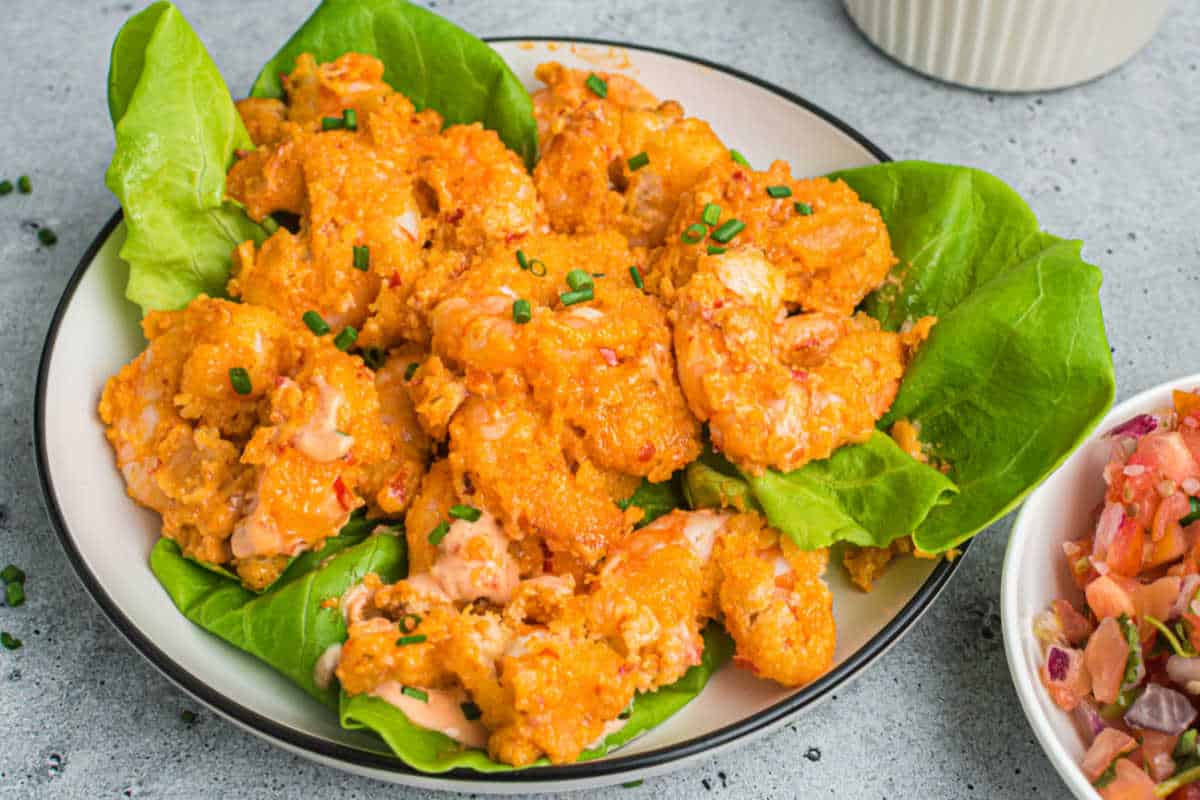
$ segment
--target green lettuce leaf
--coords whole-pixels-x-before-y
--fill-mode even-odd
[[[923,162],[897,162],[835,174],[881,211],[899,261],[891,282],[868,300],[864,308],[891,329],[929,313],[940,319],[906,373],[897,398],[881,427],[903,418],[919,424],[921,439],[960,490],[948,503],[933,509],[913,535],[920,548],[939,553],[964,541],[1012,509],[1035,486],[1051,473],[1097,424],[1112,402],[1115,381],[1098,295],[1101,271],[1080,259],[1081,244],[1041,232],[1027,204],[1002,181],[978,170]]]
[[[683,494],[690,509],[728,507],[743,511],[762,510],[749,485],[735,466],[722,457],[707,449],[700,457],[685,468],[683,482]]]
[[[106,184],[119,200],[126,216],[127,238],[119,254],[131,267],[125,296],[146,310],[183,308],[198,294],[223,295],[234,247],[247,239],[262,240],[266,232],[250,220],[237,205],[225,199],[225,173],[238,149],[252,146],[223,79],[195,33],[172,4],[159,1],[133,17],[122,28],[113,45],[108,82],[108,100],[117,145],[106,176]]]
[[[328,647],[346,639],[346,626],[338,607],[322,608],[322,601],[340,596],[369,572],[376,572],[388,583],[402,578],[406,571],[405,545],[402,538],[385,533],[369,535],[366,524],[360,524],[329,540],[324,549],[305,562],[295,561],[270,590],[260,595],[243,588],[238,580],[220,575],[182,556],[177,543],[162,537],[151,551],[150,567],[177,607],[190,621],[271,665],[321,702],[335,707],[338,697],[337,687],[320,688],[314,683],[313,670],[317,660]]]
[[[439,773],[461,766],[483,772],[511,771],[513,767],[492,761],[484,751],[464,749],[456,742],[443,734],[414,725],[399,709],[380,699],[366,695],[348,696],[343,692],[340,705],[341,725],[348,729],[368,729],[379,735],[398,757],[411,766],[424,772]],[[705,648],[701,663],[691,668],[675,683],[635,698],[629,719],[621,729],[607,737],[602,746],[581,754],[580,761],[595,759],[665,721],[698,695],[714,672],[733,655],[733,642],[717,624],[711,624],[704,630]],[[533,766],[542,766],[548,763],[544,758]]]
[[[447,124],[478,122],[497,132],[506,145],[520,155],[530,169],[537,162],[537,129],[528,92],[501,57],[487,44],[430,11],[401,0],[325,0],[261,71],[251,92],[256,97],[283,97],[281,75],[291,72],[300,53],[312,53],[320,63],[330,61],[349,51],[375,56],[385,64],[384,80],[409,98],[418,109],[433,108],[441,114]]]
[[[686,507],[678,473],[669,480],[659,483],[653,483],[645,479],[632,496],[617,504],[623,509],[633,506],[641,508],[644,514],[637,527],[642,527],[673,510]]]

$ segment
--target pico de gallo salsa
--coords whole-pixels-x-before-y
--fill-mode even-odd
[[[1090,534],[1063,544],[1063,554],[1083,597],[1082,605],[1060,597],[1035,620],[1035,631],[1044,653],[1040,676],[1054,703],[1075,716],[1090,746],[1080,766],[1104,800],[1200,800],[1200,755],[1197,722],[1200,699],[1200,392],[1175,391],[1171,407],[1129,419],[1105,434],[1112,451],[1102,474],[1107,489]]]

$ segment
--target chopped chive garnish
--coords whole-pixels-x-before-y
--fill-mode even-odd
[[[812,206],[807,203],[798,201],[794,203],[794,210],[799,214],[805,216],[811,215],[813,212]]]
[[[458,519],[474,522],[479,520],[482,514],[481,510],[473,506],[462,504],[456,504],[449,509],[449,516]]]
[[[580,290],[586,288],[594,288],[594,284],[592,276],[586,271],[579,269],[573,269],[566,275],[566,281],[572,290]]]
[[[197,714],[193,711],[189,709],[183,709],[180,713],[180,718],[182,722],[189,725],[193,724],[197,719]]]
[[[228,371],[231,386],[236,393],[240,395],[246,395],[251,393],[252,389],[252,382],[246,369],[241,367],[232,367]]]
[[[327,117],[322,117],[322,129],[326,131],[344,128],[345,124],[344,119],[340,117]]]
[[[469,721],[479,720],[482,715],[481,709],[474,702],[465,702],[460,704],[461,709],[465,718]]]
[[[17,189],[22,194],[31,194],[32,188],[31,179],[26,175],[21,175],[17,181]]]
[[[411,381],[414,375],[420,366],[418,362],[411,362],[406,367],[404,377],[406,381]]]
[[[4,180],[0,181],[0,196],[8,195],[13,192],[14,186],[11,180]]]
[[[43,246],[53,246],[59,240],[56,234],[51,228],[43,227],[37,231],[37,237]]]
[[[707,203],[701,215],[701,219],[703,223],[710,226],[714,226],[719,222],[721,211],[721,206],[714,203]]]
[[[527,257],[521,249],[517,249],[515,256],[519,266],[522,270],[529,270],[529,262]]]
[[[420,689],[409,686],[403,686],[401,692],[405,695],[426,703],[428,702],[428,693]]]
[[[634,284],[637,288],[642,289],[644,288],[644,283],[643,278],[638,267],[635,265],[629,267],[630,274]]]
[[[322,336],[329,333],[331,329],[318,312],[314,310],[309,310],[304,313],[302,317],[303,321],[312,333],[318,336]]]
[[[747,159],[736,149],[730,149],[729,152],[731,158],[735,163],[748,168],[751,166]]]
[[[376,346],[364,348],[362,355],[364,363],[370,368],[377,371],[385,365],[387,356],[386,352],[383,348]]]
[[[357,339],[358,331],[352,326],[345,326],[332,341],[339,350],[346,351],[354,344]]]
[[[6,602],[9,607],[16,607],[24,604],[26,597],[23,584],[14,582],[6,585],[5,590],[5,594]]]
[[[593,300],[594,296],[593,289],[589,287],[564,293],[560,295],[560,300],[564,306],[568,306]]]
[[[537,277],[544,277],[547,273],[546,265],[540,259],[533,259],[528,262],[528,268],[531,274]]]
[[[706,249],[708,255],[717,255],[725,253],[728,248],[720,246],[712,245],[708,245]]]
[[[1178,521],[1181,526],[1185,527],[1200,519],[1200,499],[1193,497],[1189,497],[1189,513]]]
[[[344,121],[344,126],[347,130],[356,131],[357,129],[357,115],[355,109],[346,109],[343,117]]]
[[[24,584],[26,577],[25,572],[11,563],[0,570],[0,578],[6,583],[15,583]]]
[[[706,227],[700,223],[694,223],[687,228],[681,235],[681,241],[688,244],[695,244],[702,240],[707,232]]]
[[[0,643],[6,650],[15,650],[22,647],[22,641],[16,638],[6,631],[0,633]]]
[[[399,622],[400,627],[406,634],[411,633],[416,630],[423,619],[418,615],[409,613],[403,616]]]
[[[370,264],[370,252],[368,246],[353,246],[353,264],[354,268],[363,271],[368,271]]]
[[[746,227],[744,222],[734,218],[726,221],[712,232],[711,238],[721,244],[726,244],[731,240]]]
[[[513,319],[516,324],[525,324],[531,321],[532,315],[531,303],[525,299],[518,299],[512,303],[512,313]]]
[[[608,89],[606,82],[594,73],[590,73],[585,82],[586,86],[596,95],[602,98],[606,98]]]
[[[643,151],[629,158],[627,163],[628,167],[631,172],[636,171],[648,165],[650,160],[648,154]]]
[[[766,187],[766,193],[773,198],[784,198],[792,196],[792,190],[787,185],[774,185]]]
[[[417,634],[399,637],[396,641],[396,646],[405,646],[424,643],[428,640],[426,634]]]
[[[622,788],[628,788],[626,789],[637,788],[644,784],[644,780],[639,779],[627,782],[621,784]]]
[[[428,534],[428,541],[431,545],[438,546],[449,532],[450,526],[446,521],[442,521]]]

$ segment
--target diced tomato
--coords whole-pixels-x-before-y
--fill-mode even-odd
[[[1162,500],[1155,513],[1151,529],[1151,537],[1152,541],[1158,541],[1166,535],[1169,526],[1178,524],[1179,520],[1190,512],[1190,503],[1187,495],[1180,491],[1176,491]]]
[[[1174,390],[1172,394],[1174,407],[1180,418],[1185,417],[1195,412],[1200,412],[1200,395],[1193,392],[1189,392]]]
[[[1137,746],[1137,742],[1129,735],[1115,728],[1106,728],[1099,733],[1086,753],[1081,765],[1082,770],[1089,780],[1093,782],[1103,774],[1114,760],[1120,756],[1133,751]]]
[[[1141,584],[1134,590],[1134,599],[1138,618],[1148,615],[1165,622],[1170,616],[1171,609],[1178,598],[1181,590],[1182,579],[1177,576],[1166,576],[1147,584]]]
[[[1109,784],[1099,790],[1101,797],[1105,800],[1158,800],[1155,790],[1156,785],[1149,775],[1128,759],[1121,759],[1116,762],[1116,776]]]
[[[1083,644],[1095,629],[1095,625],[1086,617],[1074,608],[1072,603],[1063,599],[1056,599],[1053,603],[1054,610],[1058,617],[1063,634],[1069,644],[1076,646]]]
[[[1200,477],[1200,466],[1180,432],[1158,432],[1142,437],[1133,456],[1128,460],[1127,464],[1143,464],[1157,471],[1162,475],[1178,484],[1190,477]]]
[[[1100,703],[1113,703],[1119,694],[1129,653],[1129,646],[1116,619],[1110,617],[1104,619],[1089,640],[1085,650],[1085,664],[1092,681],[1093,694]]]
[[[1179,735],[1171,735],[1150,730],[1139,730],[1134,733],[1141,742],[1144,764],[1150,775],[1156,781],[1162,781],[1171,776],[1176,770],[1176,765],[1172,755],[1179,738]]]
[[[1149,546],[1143,560],[1144,566],[1148,569],[1171,563],[1183,557],[1188,551],[1190,547],[1190,541],[1184,530],[1177,522],[1172,522],[1167,528],[1163,536]]]
[[[1190,612],[1182,613],[1182,618],[1187,624],[1188,636],[1189,642],[1194,650],[1200,651],[1200,616]]]
[[[1200,462],[1200,428],[1181,427],[1179,432],[1192,455],[1194,459]]]
[[[1097,619],[1115,618],[1125,614],[1131,617],[1136,615],[1137,609],[1133,596],[1137,586],[1135,582],[1106,575],[1097,578],[1087,585],[1085,592],[1087,603]]]
[[[1135,577],[1141,571],[1145,545],[1145,530],[1136,519],[1127,518],[1122,523],[1107,552],[1105,560],[1110,570],[1120,575]]]

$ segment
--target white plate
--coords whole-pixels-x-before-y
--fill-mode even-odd
[[[829,693],[880,654],[915,621],[951,575],[955,564],[903,558],[867,596],[852,587],[839,566],[829,570],[839,632],[834,670],[802,690],[788,690],[728,667],[713,678],[701,697],[664,724],[606,758],[582,764],[487,776],[465,771],[436,775],[418,774],[386,754],[381,742],[367,734],[341,731],[334,715],[266,666],[185,621],[148,569],[147,554],[160,529],[158,517],[130,502],[97,418],[96,406],[104,381],[143,348],[135,307],[122,298],[126,268],[117,256],[125,232],[118,215],[101,231],[68,284],[51,326],[40,367],[36,415],[38,459],[47,506],[72,564],[105,613],[142,654],[179,686],[243,727],[290,750],[349,771],[409,785],[475,792],[523,792],[606,785],[659,774],[771,730]],[[666,52],[602,42],[512,40],[493,44],[532,89],[534,65],[552,58],[576,67],[626,71],[662,97],[680,99],[689,113],[710,121],[718,135],[762,169],[775,157],[789,160],[799,176],[885,161],[883,152],[834,117],[786,91],[721,66]]]
[[[1033,621],[1055,598],[1067,598],[1079,605],[1083,598],[1068,569],[1060,547],[1065,541],[1088,535],[1094,522],[1094,511],[1104,498],[1102,471],[1109,458],[1109,445],[1103,434],[1128,418],[1172,405],[1172,389],[1190,390],[1200,385],[1200,373],[1158,385],[1131,398],[1114,408],[1083,444],[1062,466],[1027,498],[1013,526],[1003,566],[1001,598],[1002,630],[1010,673],[1024,711],[1044,751],[1078,800],[1098,800],[1099,796],[1078,766],[1087,747],[1071,716],[1055,706],[1043,686],[1038,671],[1042,659],[1041,648],[1033,632]]]

